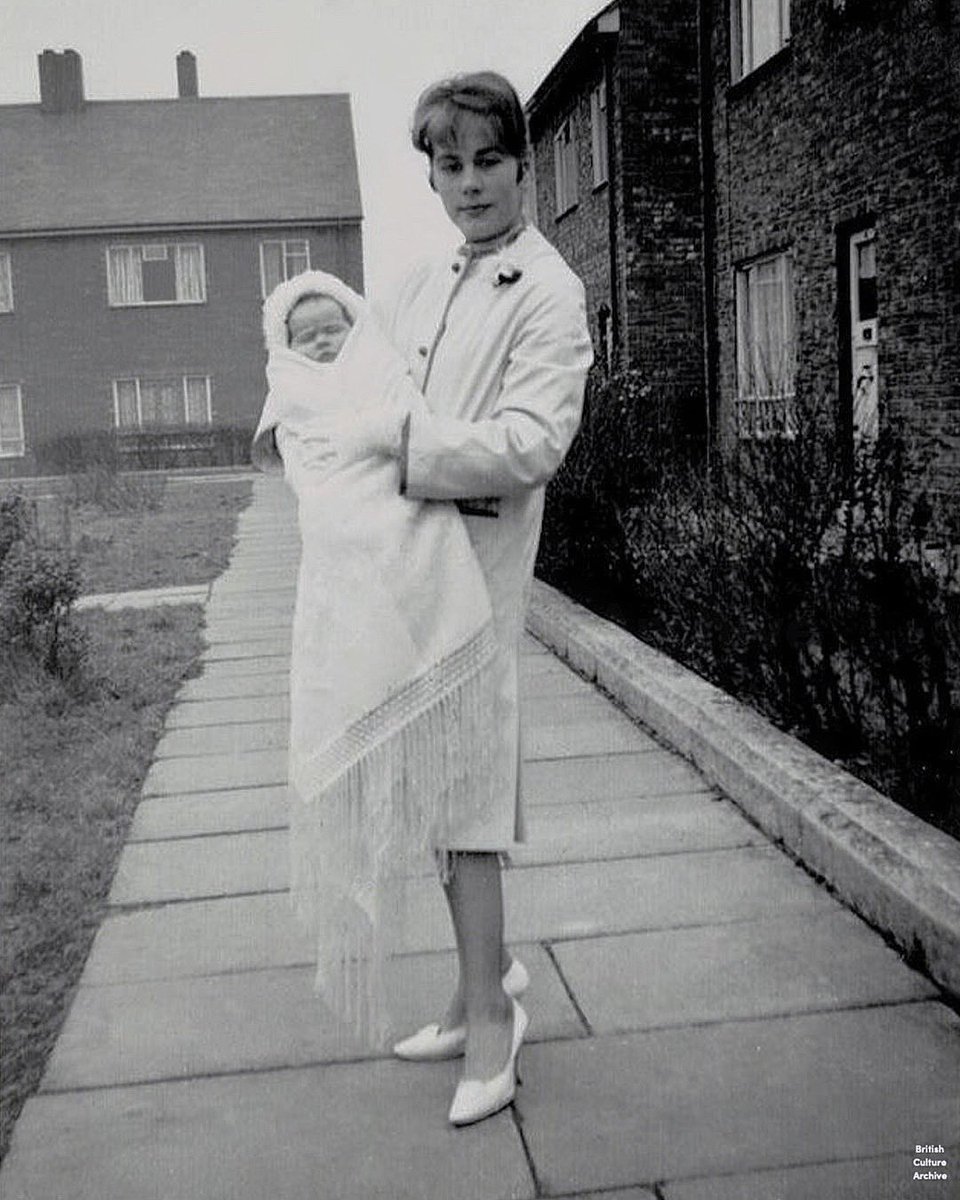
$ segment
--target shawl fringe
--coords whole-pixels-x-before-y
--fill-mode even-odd
[[[320,753],[303,758],[291,750],[291,901],[316,946],[316,988],[339,1022],[341,1032],[367,1045],[381,1044],[390,1032],[386,967],[404,936],[405,890],[413,876],[428,866],[430,853],[439,852],[440,862],[458,824],[484,814],[492,800],[492,669],[496,644],[489,622],[470,641],[389,698]]]

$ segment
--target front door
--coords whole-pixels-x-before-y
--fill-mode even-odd
[[[879,428],[878,380],[878,315],[875,229],[869,228],[855,234],[850,238],[848,263],[849,275],[850,318],[852,424],[854,439],[858,441],[876,439]]]

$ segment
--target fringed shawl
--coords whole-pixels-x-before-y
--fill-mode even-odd
[[[302,550],[292,633],[290,771],[292,899],[317,944],[317,987],[332,1010],[365,1042],[379,1041],[388,1030],[383,971],[402,929],[403,879],[425,864],[427,852],[450,845],[459,824],[481,817],[491,805],[492,665],[495,647],[487,589],[460,516],[453,505],[409,500],[399,495],[397,462],[381,458],[334,462],[315,453],[325,442],[322,417],[372,407],[423,404],[399,357],[374,327],[359,298],[349,292],[355,325],[335,364],[317,364],[285,348],[285,319],[292,302],[311,291],[343,299],[344,284],[312,271],[278,288],[265,305],[270,390],[255,440],[253,460],[264,469],[277,464],[272,429],[280,426],[286,478],[297,494]]]

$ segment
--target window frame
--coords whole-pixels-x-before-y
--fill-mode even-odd
[[[190,305],[201,305],[207,303],[207,288],[205,255],[203,243],[195,241],[179,242],[131,242],[110,244],[105,248],[108,306],[114,308],[164,307]],[[147,300],[143,298],[142,262],[159,260],[153,253],[145,258],[142,253],[146,250],[154,251],[162,246],[168,252],[174,250],[175,286],[179,292],[180,279],[179,268],[181,250],[196,249],[199,253],[199,273],[202,295],[195,299],[177,297],[170,300]],[[128,301],[114,298],[113,277],[111,269],[111,256],[112,252],[135,250],[141,252],[138,264],[140,268],[140,299]]]
[[[273,289],[267,289],[264,255],[265,247],[273,245],[281,246],[282,277],[278,282],[285,282],[301,271],[291,273],[288,268],[288,246],[299,245],[305,247],[306,266],[300,270],[305,271],[311,269],[311,248],[309,238],[268,238],[259,241],[259,258],[261,298],[265,300]]]
[[[571,111],[561,122],[554,136],[554,162],[556,218],[560,219],[567,213],[576,208],[579,202],[579,162],[574,115]]]
[[[793,261],[789,250],[780,250],[760,255],[734,267],[734,311],[736,383],[735,396],[736,437],[740,441],[760,441],[780,438],[790,440],[797,435],[796,394],[797,353]],[[779,357],[781,383],[769,379],[763,391],[757,385],[756,357],[761,340],[758,336],[758,319],[761,315],[756,284],[758,270],[770,264],[778,264],[780,334]]]
[[[26,444],[23,408],[23,392],[22,383],[0,383],[0,398],[4,392],[11,392],[15,398],[17,421],[19,428],[19,437],[14,444],[20,448],[7,449],[0,433],[0,459],[9,458],[23,458],[26,454]]]
[[[772,59],[789,45],[791,36],[790,13],[790,0],[730,0],[731,30],[731,77],[733,84],[746,78]],[[754,15],[756,4],[765,4],[775,7],[779,28],[777,46],[761,58],[756,57],[754,33],[757,25]]]
[[[15,312],[15,301],[13,288],[12,257],[10,250],[5,247],[0,247],[0,314]],[[9,297],[8,302],[3,299]]]
[[[607,83],[605,75],[590,93],[591,119],[591,145],[593,180],[594,191],[609,182],[608,127],[608,108]]]
[[[111,379],[114,416],[114,428],[117,433],[134,432],[143,432],[147,430],[206,428],[213,426],[212,391],[211,376],[193,372],[180,375],[158,375],[150,374],[139,376],[125,375]],[[183,421],[167,425],[144,425],[142,411],[142,397],[141,388],[143,383],[165,382],[179,379],[183,406]],[[206,414],[206,423],[188,422],[188,381],[202,379],[205,384]],[[136,426],[121,423],[119,389],[121,385],[132,383],[135,387],[137,422]]]

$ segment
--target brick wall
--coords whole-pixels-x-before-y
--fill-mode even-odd
[[[846,384],[840,372],[844,313],[838,277],[838,242],[848,230],[868,222],[876,229],[879,297],[878,352],[881,414],[896,414],[915,431],[944,437],[954,445],[941,458],[941,481],[956,486],[960,444],[960,189],[958,182],[960,111],[960,4],[955,0],[853,1],[841,20],[823,0],[792,0],[789,47],[750,76],[730,87],[730,35],[727,0],[714,0],[712,24],[716,166],[716,223],[715,287],[720,353],[720,413],[728,437],[735,390],[734,267],[755,255],[784,248],[793,257],[797,324],[797,394],[824,399],[842,426]]]
[[[590,94],[603,77],[603,63],[598,48],[592,47],[578,62],[553,95],[549,105],[531,129],[535,164],[536,202],[538,226],[576,272],[585,285],[591,333],[598,353],[600,345],[598,315],[601,304],[611,308],[611,275],[608,183],[594,187],[593,176]],[[562,214],[557,213],[554,156],[554,138],[561,124],[568,116],[572,121],[577,150],[579,199],[575,207]]]
[[[66,434],[114,428],[112,379],[133,376],[197,374],[210,376],[214,425],[253,427],[264,398],[264,355],[260,325],[261,300],[258,245],[264,237],[308,238],[312,266],[333,271],[359,290],[363,286],[359,225],[283,230],[205,232],[199,235],[154,233],[138,239],[100,236],[10,240],[3,245],[11,252],[15,311],[0,315],[0,382],[21,384],[28,455],[23,459],[0,459],[0,475],[28,472],[34,468],[32,454],[44,440]],[[108,306],[105,246],[138,240],[201,241],[204,248],[207,299],[205,304],[115,308]]]
[[[695,3],[691,0],[633,0],[623,5],[618,64],[618,148],[624,188],[622,216],[627,298],[625,330],[629,359],[661,393],[672,394],[695,423],[701,419],[703,406],[702,215],[698,120],[699,90]]]
[[[611,304],[611,289],[616,286],[620,329],[620,360],[625,365],[639,370],[698,424],[703,414],[702,207],[699,159],[696,5],[692,0],[622,0],[620,29],[610,61],[608,116],[613,132],[610,184],[593,189],[589,98],[603,71],[601,38],[574,48],[548,98],[537,108],[532,130],[536,159],[539,225],[585,281],[594,335],[599,304]],[[555,203],[553,141],[563,119],[573,113],[579,146],[580,199],[576,208],[558,216]],[[611,271],[610,186],[613,192],[617,267]]]

